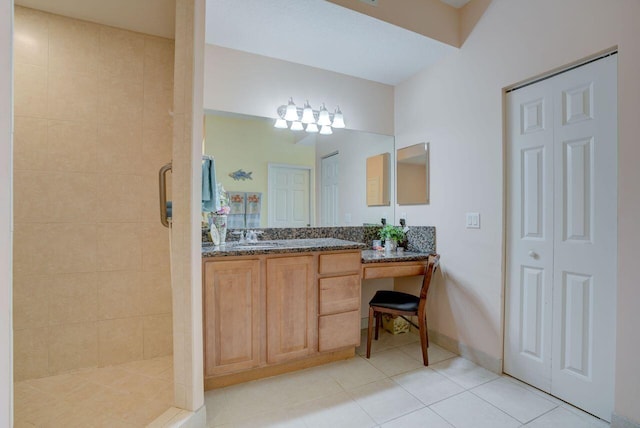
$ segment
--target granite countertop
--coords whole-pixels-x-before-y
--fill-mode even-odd
[[[394,252],[387,254],[383,251],[371,250],[362,250],[362,263],[365,264],[374,263],[397,262],[420,261],[427,260],[430,254],[429,253],[415,252],[409,252],[405,251],[402,253],[398,253]]]
[[[362,243],[332,238],[317,238],[313,239],[291,239],[267,241],[260,241],[250,244],[241,244],[237,241],[227,241],[224,246],[215,247],[212,245],[202,245],[202,257],[213,257],[238,256],[268,254],[295,253],[321,251],[358,249],[366,249],[366,245]]]

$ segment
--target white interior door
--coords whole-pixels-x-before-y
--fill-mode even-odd
[[[321,219],[320,224],[323,226],[338,226],[339,176],[339,155],[337,152],[321,159]]]
[[[509,136],[507,284],[505,343],[505,371],[606,420],[610,420],[613,407],[617,241],[617,114],[616,59],[613,55],[510,93],[507,98]]]
[[[270,227],[310,227],[310,168],[290,165],[274,165],[270,164],[268,168],[268,179],[269,183],[268,198],[268,212],[269,210],[268,222]]]

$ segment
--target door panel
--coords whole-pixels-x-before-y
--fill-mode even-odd
[[[270,227],[305,227],[309,226],[311,222],[310,211],[310,169],[304,167],[269,165],[268,173],[269,179],[268,206],[269,213],[268,218]]]
[[[508,135],[510,143],[507,148],[507,158],[510,166],[507,181],[507,196],[509,201],[507,213],[507,250],[508,254],[505,314],[505,352],[504,371],[548,392],[551,388],[551,304],[553,273],[553,122],[552,118],[553,106],[551,90],[541,91],[531,87],[526,87],[508,96]]]
[[[614,374],[617,224],[617,114],[616,59],[615,55],[585,65],[507,94],[507,235],[507,274],[505,314],[505,372],[609,421],[613,408],[613,378]]]

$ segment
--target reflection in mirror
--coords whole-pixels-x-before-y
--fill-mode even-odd
[[[208,111],[205,117],[205,131],[204,154],[214,156],[217,181],[222,184],[234,202],[227,222],[232,229],[247,228],[321,226],[355,226],[367,223],[379,224],[382,217],[390,223],[394,222],[391,206],[367,206],[367,184],[366,180],[367,158],[386,152],[394,154],[394,137],[345,129],[335,130],[331,136],[273,128],[273,119],[221,112]],[[394,159],[389,159],[389,200],[394,201],[395,186],[392,182]]]
[[[398,205],[412,205],[427,204],[429,201],[429,173],[428,169],[429,159],[429,148],[428,143],[421,143],[397,150],[397,164],[396,168],[397,180],[397,201]]]
[[[383,153],[367,158],[366,162],[367,206],[386,206],[390,205],[389,194],[389,165],[390,153]]]

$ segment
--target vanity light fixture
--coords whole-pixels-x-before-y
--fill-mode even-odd
[[[286,105],[281,105],[277,110],[278,116],[273,127],[283,129],[288,128],[294,131],[300,131],[304,129],[309,133],[319,133],[323,135],[331,135],[333,132],[332,128],[345,128],[344,117],[338,105],[334,113],[330,113],[323,102],[319,110],[313,110],[307,99],[303,108],[297,107],[291,97]]]

